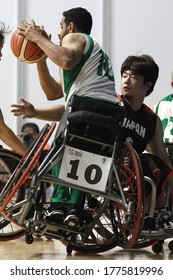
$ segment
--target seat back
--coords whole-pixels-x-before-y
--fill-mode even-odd
[[[121,140],[123,139],[123,132],[120,124],[123,120],[125,114],[124,107],[120,106],[119,103],[116,104],[100,100],[92,99],[88,97],[82,97],[74,95],[70,104],[71,108],[71,112],[68,117],[69,124],[68,128],[70,133],[79,136],[87,138],[113,145],[116,139]]]

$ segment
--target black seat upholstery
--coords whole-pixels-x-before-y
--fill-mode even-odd
[[[71,102],[71,106],[72,110],[68,115],[69,127],[69,132],[76,135],[85,137],[104,142],[109,144],[113,144],[115,142],[115,138],[122,141],[123,139],[123,131],[121,127],[121,122],[123,121],[125,113],[124,108],[118,104],[115,104],[108,102],[97,100],[86,97],[82,97],[74,95]]]

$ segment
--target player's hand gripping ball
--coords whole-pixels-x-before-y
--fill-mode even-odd
[[[45,54],[41,48],[39,48],[37,44],[27,39],[25,36],[21,35],[18,34],[17,30],[15,30],[12,35],[11,38],[10,43],[12,52],[21,62],[30,63],[35,63],[41,60],[45,55]],[[44,30],[44,36],[48,38],[48,36],[46,32]]]

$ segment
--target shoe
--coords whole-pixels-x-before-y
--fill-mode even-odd
[[[67,218],[65,218],[63,223],[67,226],[71,228],[78,229],[79,227],[79,220],[77,215],[77,211],[74,209],[73,209],[69,211],[66,217]]]
[[[63,222],[65,215],[63,211],[61,210],[56,209],[58,210],[53,210],[51,211],[47,210],[44,212],[43,219],[48,221],[59,222]]]
[[[161,224],[164,230],[170,230],[170,228],[172,232],[173,228],[173,214],[165,208],[164,211],[162,208],[159,212],[160,217],[159,215],[159,217],[161,222]]]

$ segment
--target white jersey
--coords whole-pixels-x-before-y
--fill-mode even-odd
[[[93,98],[99,100],[104,100],[110,102],[116,103],[119,101],[116,97],[115,85],[114,76],[111,63],[109,58],[103,51],[99,44],[89,35],[83,34],[86,39],[86,44],[83,56],[82,57],[78,64],[74,66],[71,70],[65,70],[60,68],[60,77],[66,103],[69,101],[70,97],[74,94],[81,96],[85,96]]]
[[[173,94],[170,94],[164,98],[157,104],[155,105],[154,109],[155,113],[159,116],[162,122],[163,131],[164,133],[164,137],[163,139],[165,143],[173,143]]]

